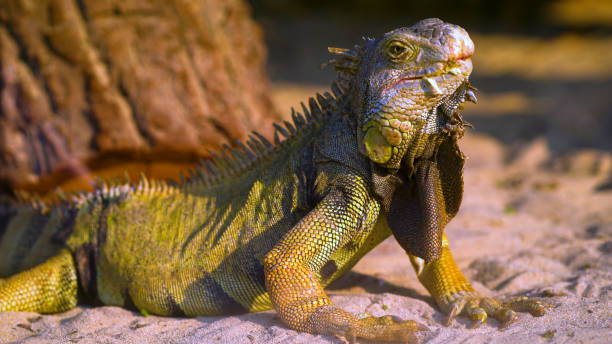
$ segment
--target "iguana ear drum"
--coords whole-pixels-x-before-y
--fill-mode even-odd
[[[364,144],[369,158],[376,163],[383,164],[387,162],[391,159],[392,155],[392,148],[387,142],[385,138],[377,128],[369,128],[364,137]]]

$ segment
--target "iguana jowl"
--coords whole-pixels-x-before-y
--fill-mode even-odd
[[[329,48],[338,57],[330,62],[339,73],[338,83],[332,83],[333,94],[317,95],[300,114],[293,114],[293,124],[278,125],[274,144],[257,135],[238,149],[226,147],[222,154],[192,176],[190,181],[175,185],[142,179],[139,185],[101,186],[95,193],[76,195],[72,201],[51,206],[27,206],[16,203],[0,208],[0,276],[16,275],[0,280],[0,311],[62,312],[77,305],[77,294],[96,298],[104,304],[129,307],[161,315],[218,315],[258,311],[273,307],[286,324],[295,330],[377,340],[410,341],[419,327],[414,321],[396,321],[389,317],[357,317],[333,305],[322,288],[349,270],[363,255],[392,234],[406,251],[421,281],[450,320],[462,312],[479,324],[491,315],[506,325],[516,318],[514,311],[528,311],[537,316],[546,308],[534,300],[520,299],[504,303],[477,295],[454,263],[443,228],[459,209],[463,190],[462,173],[464,158],[457,145],[465,124],[457,110],[460,103],[475,98],[469,81],[473,43],[463,28],[434,19],[426,19],[406,28],[394,30],[376,39],[368,39],[352,49]]]

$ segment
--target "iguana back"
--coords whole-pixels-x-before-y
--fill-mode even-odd
[[[271,306],[265,291],[262,262],[265,255],[295,223],[312,208],[312,201],[305,197],[313,184],[312,164],[309,160],[313,138],[310,134],[292,138],[284,145],[253,160],[258,162],[251,166],[237,167],[233,173],[223,167],[216,179],[201,175],[185,186],[173,187],[150,187],[150,191],[129,192],[119,201],[106,206],[101,217],[106,223],[107,229],[98,229],[100,250],[97,263],[99,296],[104,304],[147,306],[149,312],[168,315],[229,314],[265,309]],[[227,162],[231,159],[225,158],[217,161],[217,166]],[[311,123],[312,130],[316,130],[317,123]],[[90,243],[92,238],[86,238],[83,243]],[[158,305],[156,309],[151,309],[150,304]],[[77,219],[76,230],[81,230]],[[76,247],[71,239],[69,246]],[[124,276],[114,276],[118,272]]]

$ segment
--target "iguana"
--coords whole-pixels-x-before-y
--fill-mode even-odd
[[[353,342],[356,337],[384,341],[416,341],[415,332],[424,328],[412,320],[401,321],[390,317],[357,317],[332,304],[323,288],[349,270],[362,256],[392,234],[407,253],[419,279],[450,320],[463,313],[480,325],[491,315],[506,326],[516,318],[515,310],[541,315],[546,307],[537,300],[522,298],[503,303],[477,294],[454,262],[443,229],[459,209],[462,197],[464,156],[456,145],[466,126],[459,112],[459,105],[467,100],[475,101],[475,90],[469,83],[474,45],[464,28],[430,18],[365,41],[351,49],[328,48],[337,58],[329,62],[339,74],[331,86],[332,93],[311,98],[301,114],[293,112],[293,123],[276,124],[274,144],[255,133],[246,144],[238,143],[238,148],[226,147],[184,181],[175,184],[144,179],[136,184],[101,184],[95,192],[78,194],[54,205],[10,203],[0,210],[0,276],[14,275],[0,280],[0,311],[60,312],[75,307],[79,299],[90,298],[107,305],[115,305],[167,316],[224,315],[273,309],[292,330],[343,336]]]

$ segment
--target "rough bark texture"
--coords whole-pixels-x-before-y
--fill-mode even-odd
[[[249,7],[241,0],[0,0],[0,179],[11,186],[42,191],[76,176],[129,163],[138,170],[151,169],[151,162],[165,164],[171,176],[179,169],[206,156],[206,149],[244,137],[255,128],[268,129],[263,123],[278,116],[270,101],[268,81],[264,68],[265,53],[260,28],[251,20]]]

